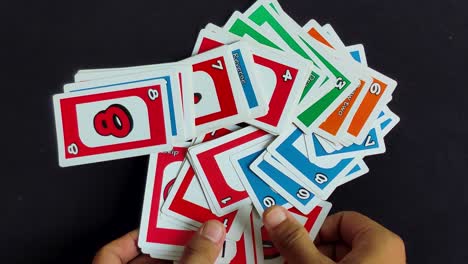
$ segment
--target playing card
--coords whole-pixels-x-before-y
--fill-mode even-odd
[[[362,142],[363,138],[365,138],[367,133],[373,125],[373,123],[377,118],[379,114],[391,98],[391,95],[397,84],[395,81],[369,68],[369,72],[371,72],[372,80],[371,85],[367,92],[363,94],[363,98],[360,104],[352,108],[350,112],[350,116],[346,119],[338,134],[348,138],[350,140],[355,143]]]
[[[261,222],[260,216],[253,210],[250,215],[250,220],[246,226],[240,240],[236,242],[236,246],[237,250],[235,256],[229,263],[234,264],[253,264],[262,263],[263,261],[262,239],[260,230],[261,226],[260,224]]]
[[[234,60],[230,51],[230,46],[224,46],[203,53],[182,61],[192,65],[193,73],[193,89],[195,100],[194,100],[196,135],[203,134],[227,126],[236,124],[252,117],[250,113],[247,101],[244,96],[242,85],[237,74]]]
[[[342,138],[338,134],[353,106],[358,104],[361,102],[357,99],[363,99],[358,95],[364,92],[365,93],[370,87],[371,80],[369,76],[364,78],[360,79],[360,83],[358,87],[353,90],[351,94],[346,97],[344,101],[334,110],[329,115],[319,126],[318,128],[314,129],[314,133],[332,142],[346,144],[346,138]]]
[[[248,106],[251,112],[251,117],[257,117],[265,115],[268,111],[268,107],[263,93],[264,89],[264,85],[259,84],[261,80],[262,84],[264,80],[260,79],[258,75],[257,67],[252,54],[250,45],[243,41],[240,41],[229,45],[238,75],[240,81],[242,85],[244,97],[246,98]]]
[[[269,34],[267,35],[264,31],[251,21],[240,13],[236,11],[231,16],[223,28],[231,33],[243,38],[243,39],[247,39],[272,48],[298,54],[307,59],[311,59],[299,49],[294,50],[279,37]],[[301,95],[301,101],[306,97],[313,97],[317,90],[321,88],[327,76],[317,67],[313,66],[306,84]],[[292,43],[291,46],[296,47]]]
[[[349,114],[346,115],[344,120],[337,133],[337,137],[347,139],[351,142],[356,143],[360,143],[366,137],[367,133],[371,128],[374,120],[375,120],[382,109],[388,102],[397,84],[395,81],[380,73],[370,68],[361,67],[370,78],[368,90],[363,88],[357,95],[356,100],[357,103],[350,107]],[[355,65],[354,68],[358,68],[360,64],[353,61],[348,62]],[[339,39],[330,25],[328,27],[332,33]],[[309,24],[304,27],[305,31],[310,31],[308,27],[312,26]],[[362,74],[361,72],[361,81],[365,81]]]
[[[244,149],[257,144],[261,142],[272,138],[272,136],[261,130],[251,127],[246,127],[222,137],[190,148],[188,155],[189,159],[206,194],[208,199],[213,201],[213,208],[211,208],[216,214],[223,215],[238,209],[247,204],[251,204],[247,193],[240,182],[232,165],[229,160],[230,156]]]
[[[329,56],[327,61],[326,57],[320,57],[334,75],[337,80],[332,89],[322,94],[319,100],[313,99],[309,101],[304,101],[299,109],[297,110],[298,114],[295,123],[301,130],[307,133],[313,132],[314,128],[319,125],[356,89],[361,83],[356,78],[357,74],[351,70],[352,68],[343,61],[333,61],[333,57]],[[312,47],[316,44],[312,38],[303,34],[302,36],[307,47],[318,54],[326,54],[323,52],[317,51],[320,47]]]
[[[254,61],[256,65],[257,74],[262,82],[269,108],[268,114],[247,122],[252,125],[258,127],[271,133],[277,135],[283,131],[291,122],[294,117],[295,109],[299,103],[303,91],[307,84],[313,64],[299,57],[287,54],[267,47],[263,48],[252,45],[252,50]]]
[[[293,110],[297,105],[304,88],[306,86],[310,72],[313,67],[311,63],[297,56],[278,51],[268,47],[251,44],[250,48],[252,52],[255,65],[257,79],[261,81],[261,89],[256,89],[264,92],[270,111],[265,115],[247,122],[252,125],[267,131],[273,134],[279,134],[291,120],[294,114]],[[207,30],[202,30],[199,35],[195,50],[200,49],[205,51],[210,49],[233,41],[236,38],[226,33],[217,33]]]
[[[152,79],[150,74],[140,74],[112,79],[106,79],[98,81],[71,84],[74,88],[92,86],[111,86],[97,90],[86,91],[53,95],[59,155],[59,163],[62,167],[150,154],[155,152],[169,150],[171,147],[169,114],[166,91],[166,81],[159,79]]]
[[[325,150],[326,151],[329,153],[335,150],[336,150],[335,146],[336,145],[324,138],[319,135],[313,134],[315,135],[317,139]],[[308,149],[307,149],[308,151],[310,150]],[[310,157],[310,154],[309,155]]]
[[[378,117],[376,123],[380,124],[380,129],[381,127],[382,134],[384,137],[399,123],[400,119],[396,114],[391,111],[388,107],[384,107],[383,111],[381,113],[383,114]]]
[[[366,92],[370,87],[371,77],[364,72],[367,70],[359,65],[355,65],[356,63],[352,61],[347,63],[355,69],[360,69],[360,78],[358,87],[354,89],[352,93],[346,97],[344,101],[324,120],[314,132],[332,142],[339,143],[346,145],[353,143],[345,138],[338,137],[338,133],[345,120],[353,106],[354,105],[358,105],[362,100],[362,96],[359,95]],[[329,48],[336,56],[342,60],[352,60],[351,55],[346,50],[346,48],[338,37],[334,38],[329,34],[325,33],[319,24],[314,20],[310,20],[304,27],[308,34],[314,39]]]
[[[308,214],[317,205],[322,201],[300,183],[296,176],[290,172],[279,162],[272,162],[274,160],[269,153],[265,153],[255,160],[250,167],[253,172],[276,191],[303,214]]]
[[[310,133],[315,124],[319,124],[322,120],[322,116],[326,116],[350,93],[352,88],[357,86],[355,74],[345,65],[339,61],[337,61],[329,54],[308,35],[304,33],[301,27],[285,13],[279,15],[274,11],[270,5],[271,1],[258,1],[244,13],[250,19],[270,33],[275,33],[291,46],[290,47],[300,54],[306,54],[313,62],[319,66],[320,70],[325,71],[328,78],[325,82],[329,85],[323,84],[320,90],[319,96],[309,96],[302,101],[301,106],[298,111],[297,125],[305,132]]]
[[[358,162],[359,158],[348,158],[340,160],[330,159],[323,159],[320,164],[309,160],[303,133],[299,129],[292,127],[291,129],[274,140],[267,149],[275,159],[285,166],[288,170],[295,175],[297,180],[301,181],[301,184],[321,199],[326,200],[338,185],[337,180],[347,174],[354,166]],[[267,160],[272,164],[276,160]]]
[[[246,100],[252,116],[264,116],[268,111],[268,107],[265,101],[263,92],[264,88],[257,79],[258,78],[253,59],[250,45],[243,41],[234,42],[240,38],[227,32],[221,32],[215,33],[208,30],[202,30],[199,34],[197,42],[193,52],[201,51],[204,52],[221,46],[225,44],[230,43],[229,47],[235,64],[239,79],[242,85],[243,90],[243,94]]]
[[[255,174],[253,170],[250,168],[252,163],[258,158],[262,157],[263,153],[271,140],[268,140],[246,149],[230,157],[233,166],[236,171],[256,210],[261,215],[268,208],[274,205],[282,206],[286,208],[292,207],[288,203],[285,198],[272,189],[268,184]]]
[[[368,66],[367,61],[366,55],[365,54],[365,50],[363,44],[354,44],[356,45],[351,45],[346,47],[347,50],[355,61],[356,61],[367,67]]]
[[[193,138],[194,123],[193,118],[194,118],[193,111],[191,104],[183,103],[193,101],[193,94],[191,84],[191,70],[188,65],[171,63],[165,64],[159,64],[135,67],[79,71],[75,76],[75,82],[81,82],[100,79],[122,76],[130,74],[145,73],[151,73],[153,79],[159,78],[165,80],[166,84],[171,126],[171,133],[174,142],[181,142]],[[70,92],[86,90],[90,90],[104,88],[103,86],[91,87],[92,86],[80,87],[65,86],[65,92]]]
[[[153,258],[175,260],[179,260],[186,245],[194,234],[194,231],[189,229],[189,226],[180,222],[174,222],[174,219],[161,213],[161,208],[164,200],[167,196],[174,183],[175,177],[185,156],[187,149],[186,147],[175,147],[172,151],[151,155],[144,201],[138,244],[144,254],[150,254]],[[216,262],[217,263],[229,263],[233,258],[237,251],[235,242],[229,241],[225,241],[223,248]]]
[[[315,161],[319,161],[324,158],[333,158],[337,160],[347,158],[351,158],[359,156],[363,157],[372,155],[381,154],[385,152],[385,145],[382,132],[379,125],[370,130],[368,134],[363,141],[359,144],[353,144],[347,147],[343,147],[341,150],[337,150],[329,153],[322,147],[314,135],[310,136],[308,134],[305,138],[307,147],[310,148],[309,154],[309,158],[312,162]]]
[[[315,54],[311,53],[298,37],[288,30],[291,29],[273,9],[270,5],[270,1],[265,1],[261,0],[257,1],[244,12],[243,17],[247,18],[260,28],[263,29],[263,32],[267,32],[269,37],[274,37],[283,43],[282,47],[288,47],[290,50],[295,52],[299,55],[306,59],[313,61],[324,74],[330,78],[333,77],[332,76],[328,69]]]
[[[191,55],[195,55],[211,50],[227,44],[231,44],[240,40],[238,36],[227,34],[221,34],[217,31],[215,32],[207,27],[214,27],[215,25],[209,23],[206,27],[199,32],[194,48]]]
[[[170,193],[163,206],[162,212],[178,220],[191,225],[194,230],[199,227],[208,220],[215,219],[223,223],[226,227],[227,235],[227,239],[234,241],[239,240],[244,227],[248,220],[249,213],[251,212],[251,206],[247,204],[238,210],[219,216],[215,215],[211,210],[208,204],[207,198],[204,196],[204,192],[193,170],[188,162],[184,162]]]
[[[227,214],[222,216],[216,216],[210,209],[207,198],[205,197],[204,192],[193,170],[188,161],[185,161],[182,166],[170,192],[162,209],[163,213],[169,215],[182,222],[190,225],[194,230],[199,227],[205,222],[211,219],[215,219],[225,224],[227,232],[227,239],[235,241],[239,240],[245,225],[247,223],[249,214],[251,210],[251,206],[245,206],[239,210]],[[220,129],[206,135],[201,139],[195,142],[206,142],[221,137],[230,133],[234,130],[239,129],[236,127],[231,127],[227,129]]]
[[[308,36],[309,35],[323,45],[323,47],[329,51],[336,59],[341,60],[345,60],[352,59],[352,55],[351,55],[342,41],[339,37],[334,30],[328,31],[323,27],[316,21],[312,19],[302,28],[307,32]]]
[[[187,152],[187,147],[175,147],[170,151],[151,155],[149,164],[146,187],[139,233],[138,245],[145,254],[161,255],[172,255],[175,257],[169,259],[177,259],[182,253],[186,244],[195,232],[188,229],[188,225],[180,222],[176,222],[171,218],[161,213],[161,208],[164,201],[167,197]],[[167,256],[163,257],[167,260]]]
[[[387,103],[394,88],[393,85],[387,90],[385,96],[381,93],[386,91],[381,91],[381,84],[376,84],[376,78],[385,79],[387,83],[392,83],[392,80],[369,68],[362,68],[370,78],[363,78],[364,75],[361,75],[361,84],[342,104],[342,106],[337,108],[332,115],[330,115],[324,123],[322,123],[316,133],[326,138],[335,142],[341,138],[341,142],[348,146],[353,143],[360,143],[365,135],[364,132],[356,132],[355,130],[355,135],[349,136],[348,132],[350,125],[354,119],[354,128],[365,125],[362,123],[367,123],[365,128],[361,127],[364,131],[368,131],[372,125],[372,122],[381,110],[383,105]],[[314,34],[316,36],[326,37],[325,34],[316,33],[321,29],[314,25],[314,21],[311,21],[303,28],[310,33],[312,29],[316,30]],[[335,42],[343,48],[341,49],[346,49],[339,38],[329,25],[329,30],[333,33],[328,36],[334,36]],[[349,62],[352,64],[357,64],[357,62]],[[367,110],[358,110],[364,108]],[[376,99],[380,102],[375,102]],[[357,138],[356,133],[357,133],[359,138]],[[375,96],[368,96],[372,94]],[[359,67],[356,65],[355,68]],[[363,107],[363,105],[368,105]]]
[[[271,47],[276,49],[283,50],[283,48],[278,45],[274,40],[269,39],[264,32],[255,26],[255,24],[248,20],[243,17],[242,13],[235,11],[231,16],[222,28],[233,34],[243,38],[247,38],[257,42],[260,44]]]
[[[363,160],[362,160],[358,162],[348,174],[338,180],[339,181],[339,185],[342,185],[355,179],[359,177],[364,175],[369,172],[369,169]]]

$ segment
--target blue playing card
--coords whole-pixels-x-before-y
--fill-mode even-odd
[[[341,159],[330,167],[321,165],[310,161],[305,150],[305,146],[300,150],[297,146],[301,144],[305,145],[303,138],[303,134],[298,128],[291,128],[289,132],[277,138],[268,148],[268,150],[274,158],[278,159],[286,168],[296,175],[297,179],[302,182],[319,197],[323,199],[328,198],[331,193],[336,187],[335,179],[342,177],[348,173],[348,171],[361,159],[349,158]],[[302,143],[298,143],[298,141],[302,141]]]
[[[260,215],[269,207],[276,205],[288,207],[287,201],[282,196],[276,192],[253,172],[250,168],[251,163],[257,159],[264,151],[267,145],[268,144],[262,143],[251,148],[245,150],[234,155],[230,159],[244,187],[252,200],[254,206]]]
[[[316,135],[311,134],[312,140],[310,148],[311,152],[311,160],[319,159],[324,157],[345,158],[357,157],[361,157],[383,153],[385,152],[385,146],[380,127],[377,127],[370,130],[368,134],[365,138],[363,142],[359,144],[351,144],[350,146],[341,148],[340,150],[336,150],[328,153],[320,143]]]
[[[253,162],[250,168],[263,180],[286,199],[290,203],[300,211],[305,214],[308,214],[315,206],[319,204],[321,200],[308,190],[296,180],[292,180],[295,176],[276,160],[268,160],[264,158],[270,156],[269,152],[260,156],[257,160]]]
[[[360,63],[361,63],[361,57],[359,51],[351,51],[350,54],[354,60]]]

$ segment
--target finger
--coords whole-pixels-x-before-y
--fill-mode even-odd
[[[264,224],[274,245],[285,259],[290,263],[333,263],[330,259],[320,253],[315,246],[304,227],[283,207],[273,206],[263,213],[263,220]]]
[[[381,225],[365,216],[355,212],[341,212],[327,218],[324,223],[320,232],[321,242],[335,242],[341,240],[352,249],[341,261],[343,263],[388,263],[390,260],[393,263],[405,263],[405,251],[403,241],[396,235]],[[392,259],[387,257],[392,255]]]
[[[342,241],[349,245],[351,245],[354,239],[357,235],[370,228],[375,228],[379,226],[376,222],[365,216],[356,212],[340,212],[326,218],[319,233],[320,240],[324,243],[339,241],[343,240]]]
[[[317,249],[324,255],[333,260],[335,259],[335,245],[333,244],[319,244],[321,245],[317,245]]]
[[[134,230],[102,247],[97,253],[93,260],[92,264],[125,264],[136,257],[140,254],[140,252],[137,246],[138,230]]]
[[[224,225],[219,222],[220,221],[210,220],[203,225],[194,235],[189,243],[186,247],[183,255],[181,259],[181,263],[192,264],[192,263],[203,264],[211,264],[215,262],[220,253],[223,244],[225,239],[226,233]]]

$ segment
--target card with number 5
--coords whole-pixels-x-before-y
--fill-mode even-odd
[[[150,74],[139,74],[122,77],[72,84],[74,86],[105,86],[107,87],[93,91],[84,91],[72,93],[58,94],[53,97],[59,153],[59,163],[62,167],[117,159],[148,154],[171,149],[169,114],[166,91],[166,82],[158,78],[153,80]]]

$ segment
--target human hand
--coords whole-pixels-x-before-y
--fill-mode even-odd
[[[217,221],[212,220],[205,223],[194,235],[186,247],[180,263],[195,264],[211,264],[215,262],[221,251],[225,238],[226,233],[224,225]],[[92,264],[153,264],[172,263],[172,261],[154,259],[147,255],[141,253],[137,246],[138,234],[138,230],[134,230],[120,238],[116,239],[99,250],[94,259]]]
[[[285,259],[291,264],[298,263],[314,263],[327,264],[336,263],[349,264],[356,263],[365,264],[367,263],[372,264],[376,263],[383,264],[390,263],[395,264],[406,263],[405,251],[404,244],[400,237],[371,219],[356,212],[342,212],[329,216],[325,221],[314,244],[301,224],[284,208],[277,206],[273,206],[263,213],[263,218],[264,224],[274,245]]]

